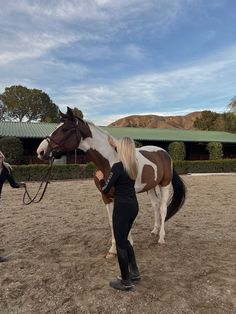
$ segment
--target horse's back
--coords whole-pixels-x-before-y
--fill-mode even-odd
[[[136,188],[137,192],[147,191],[153,188],[158,185],[164,186],[168,185],[171,181],[172,177],[172,161],[169,154],[162,148],[157,146],[153,146],[149,145],[150,146],[144,146],[136,149],[136,154],[138,165],[139,170],[138,175],[136,182]]]

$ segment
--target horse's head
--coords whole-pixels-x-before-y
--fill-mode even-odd
[[[61,123],[58,127],[52,134],[42,141],[37,150],[37,154],[39,159],[48,159],[52,157],[59,158],[65,153],[73,150],[77,148],[80,144],[82,140],[92,135],[91,134],[88,124],[82,119],[74,115],[73,111],[67,106],[67,111],[66,115],[60,112],[61,119]]]

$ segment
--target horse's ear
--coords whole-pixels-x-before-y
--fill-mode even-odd
[[[67,117],[72,120],[74,120],[75,117],[72,109],[68,107],[67,108]]]
[[[67,117],[66,114],[62,113],[59,109],[60,119],[61,120],[62,120],[66,118]]]

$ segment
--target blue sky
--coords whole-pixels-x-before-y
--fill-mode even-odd
[[[73,0],[32,0],[10,1],[0,0],[0,93],[4,92],[5,86],[20,85],[45,91],[64,113],[66,106],[77,107],[83,111],[85,118],[99,125],[106,125],[122,117],[135,114],[183,115],[193,111],[208,110],[219,112],[226,110],[227,104],[236,94],[236,0]]]

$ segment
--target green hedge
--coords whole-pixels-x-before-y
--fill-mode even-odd
[[[236,172],[236,159],[223,159],[221,160],[217,160],[191,161],[178,161],[174,162],[174,167],[177,173],[181,174],[194,173],[211,173],[232,172]]]
[[[196,173],[205,173],[228,172],[236,172],[236,159],[223,159],[225,160],[209,161],[211,160],[201,161],[174,161],[174,167],[178,174]],[[81,179],[92,178],[94,174],[96,168],[93,163],[89,163],[86,165],[71,164],[67,165],[54,165],[52,172],[51,180]],[[24,165],[20,166],[13,166],[13,173],[16,180],[21,181],[38,181],[42,180],[45,176],[49,168],[49,165]]]
[[[65,165],[53,165],[52,173],[51,176],[51,180],[55,180],[76,179],[81,179],[92,178],[96,168],[91,162],[86,165],[69,164]],[[15,179],[19,181],[40,181],[45,178],[49,168],[49,165],[23,165],[21,166],[13,166],[13,174]]]

